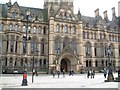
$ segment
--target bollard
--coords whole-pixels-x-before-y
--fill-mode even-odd
[[[23,74],[22,86],[27,86],[28,85],[27,82],[27,71],[24,71]]]

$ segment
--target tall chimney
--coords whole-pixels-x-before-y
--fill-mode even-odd
[[[107,12],[107,11],[106,9],[103,13],[104,15],[104,19],[108,17]]]
[[[116,15],[115,12],[115,7],[113,7],[112,10],[112,15]]]
[[[99,16],[99,8],[94,11],[95,12],[95,16]]]
[[[120,15],[120,0],[118,3],[118,18]]]
[[[104,19],[108,24],[109,21],[107,11],[106,9],[103,13],[104,15]]]

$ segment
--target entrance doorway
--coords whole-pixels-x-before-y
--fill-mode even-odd
[[[69,72],[68,71],[70,67],[70,61],[67,59],[63,59],[61,60],[60,69],[62,73],[64,68],[65,72]]]

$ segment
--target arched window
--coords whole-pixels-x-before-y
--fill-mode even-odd
[[[77,52],[77,43],[75,39],[73,39],[71,45],[71,47],[75,55]]]
[[[21,67],[23,67],[23,59],[21,59],[20,64]]]
[[[102,67],[104,67],[104,60],[102,60],[101,63],[102,63]]]
[[[68,45],[70,44],[69,38],[67,37],[65,37],[63,41],[63,48],[64,48]]]
[[[26,32],[30,33],[31,31],[31,26],[28,26],[28,31]]]
[[[88,67],[89,66],[88,61],[87,59],[86,61],[86,67]]]
[[[85,47],[86,57],[88,57],[92,56],[92,53],[91,44],[92,43],[88,42],[86,44],[85,42]]]
[[[69,26],[65,25],[64,30],[65,33],[68,33],[68,27]]]
[[[13,67],[13,58],[10,58],[9,65],[11,67]]]
[[[32,55],[34,53],[36,53],[37,49],[37,44],[36,40],[33,40],[31,43],[31,51]]]
[[[15,50],[16,53],[17,51],[18,47],[17,49],[18,45],[18,39],[19,37],[17,35],[16,39]]]
[[[60,32],[60,28],[58,24],[56,26],[56,31],[57,33]]]
[[[14,30],[13,29],[13,25],[11,23],[10,25],[10,31]]]
[[[58,38],[56,38],[55,43],[55,50],[56,54],[59,54],[60,52],[60,39]]]
[[[89,67],[92,67],[92,63],[90,59],[89,62]]]
[[[33,33],[36,33],[36,27],[33,28]]]
[[[38,33],[40,34],[42,30],[40,26],[38,28]]]
[[[18,25],[16,23],[15,27],[15,31],[18,31]]]
[[[76,28],[77,27],[73,26],[72,31],[73,34],[76,34]]]
[[[24,24],[23,28],[23,32],[26,32],[26,26]]]
[[[5,66],[7,66],[8,60],[9,59],[5,58]]]
[[[43,64],[44,67],[46,67],[46,59],[44,59]]]
[[[11,35],[11,39],[10,48],[10,52],[13,53],[14,51],[14,35]]]
[[[45,54],[45,40],[43,38],[41,41],[41,54]]]
[[[91,39],[93,39],[93,33],[91,31]]]
[[[6,35],[7,40],[6,51],[7,52],[8,52],[9,46],[9,37],[10,36]]]
[[[44,27],[43,34],[46,34],[46,27]]]
[[[94,51],[95,56],[97,56],[97,46],[96,48],[95,46]]]
[[[41,68],[42,66],[42,59],[40,59],[40,64],[39,64]]]
[[[98,61],[96,59],[95,63],[95,67],[98,67]]]

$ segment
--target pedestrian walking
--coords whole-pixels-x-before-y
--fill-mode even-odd
[[[58,76],[59,79],[60,73],[59,69],[57,72]]]
[[[74,71],[74,70],[71,70],[71,74],[73,77]]]
[[[63,68],[63,77],[65,77],[65,70]]]
[[[106,78],[107,72],[106,68],[105,70],[104,68],[103,73],[105,78]]]
[[[90,75],[90,71],[88,69],[87,73],[87,77],[88,79]]]
[[[70,68],[69,70],[69,76],[73,75],[72,74],[72,72]]]
[[[35,68],[35,73],[37,77],[38,75],[38,73],[36,69]]]
[[[55,70],[52,71],[53,79],[55,76],[55,72],[56,74]]]

